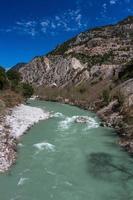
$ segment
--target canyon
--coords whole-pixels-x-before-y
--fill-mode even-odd
[[[32,84],[36,90],[36,95],[38,95],[40,99],[63,102],[79,106],[82,108],[95,111],[105,123],[102,125],[107,125],[116,129],[120,137],[119,144],[132,154],[133,150],[133,16],[131,16],[114,25],[110,25],[102,27],[97,27],[82,33],[60,45],[52,51],[47,54],[47,55],[35,57],[30,63],[19,64],[12,68],[21,72],[22,82],[26,82]]]

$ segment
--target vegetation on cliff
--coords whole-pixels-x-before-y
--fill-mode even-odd
[[[0,67],[0,90],[3,90],[5,87],[6,89],[6,87],[8,83],[5,70],[4,68]]]
[[[22,102],[25,98],[29,98],[34,92],[33,88],[30,84],[26,83],[21,83],[21,76],[19,72],[15,70],[12,70],[6,71],[4,68],[0,67],[0,112],[2,111],[7,107],[12,107]]]

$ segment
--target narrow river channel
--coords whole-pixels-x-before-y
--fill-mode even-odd
[[[45,108],[45,110],[53,112],[53,117],[45,121],[41,121],[30,129],[25,135],[21,137],[18,147],[18,156],[16,164],[11,169],[9,172],[0,175],[0,200],[79,200],[133,200],[133,159],[117,145],[117,136],[114,130],[104,127],[99,126],[99,120],[94,113],[88,112],[73,106],[65,105],[57,103],[40,101],[31,101],[29,105],[42,108]],[[76,123],[75,120],[77,116],[84,116],[88,119],[87,123]]]

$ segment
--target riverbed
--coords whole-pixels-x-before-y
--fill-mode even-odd
[[[44,109],[51,113],[52,111],[52,117],[43,121],[43,120],[36,124],[24,135],[20,138],[18,146],[18,155],[16,164],[8,172],[0,175],[0,200],[61,200],[128,200],[133,199],[133,192],[132,188],[133,184],[133,159],[117,145],[117,136],[114,130],[109,128],[100,126],[100,121],[95,114],[78,108],[76,107],[57,103],[40,101],[30,101],[28,105]],[[78,123],[74,120],[80,116],[84,117],[89,120],[85,123]]]

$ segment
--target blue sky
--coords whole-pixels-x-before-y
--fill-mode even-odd
[[[8,67],[12,66],[19,62],[26,62],[30,61],[33,57],[39,55],[43,55],[51,50],[64,41],[74,36],[83,31],[92,27],[108,24],[115,23],[120,20],[130,15],[133,15],[133,0],[0,0],[0,65]]]

